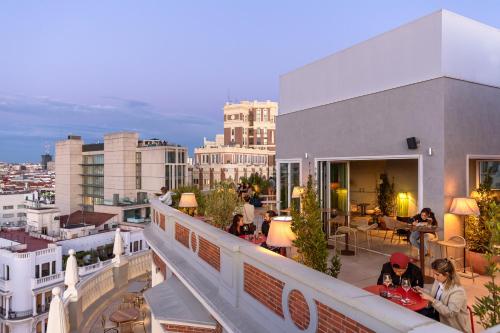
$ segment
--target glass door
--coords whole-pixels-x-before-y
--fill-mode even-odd
[[[336,230],[336,226],[340,223],[348,219],[349,205],[349,166],[348,162],[318,161],[318,193],[320,202],[320,206],[322,210],[323,230],[329,236],[333,235]]]
[[[296,201],[294,203],[292,200],[291,196],[294,186],[300,186],[300,163],[296,162],[290,163],[286,163],[280,162],[278,170],[279,174],[278,198],[278,209],[281,210],[290,208],[292,204],[296,204],[298,208],[298,199],[292,199]]]

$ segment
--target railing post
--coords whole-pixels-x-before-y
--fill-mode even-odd
[[[83,316],[82,305],[82,301],[80,296],[77,301],[71,302],[69,302],[68,307],[68,313],[70,328],[70,332],[73,333],[78,333],[80,327],[82,323]]]

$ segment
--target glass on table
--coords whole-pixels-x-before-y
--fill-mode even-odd
[[[389,291],[389,286],[392,285],[392,278],[390,274],[386,273],[383,276],[383,283],[386,287],[386,292],[385,294],[387,298],[391,297],[391,295]]]
[[[401,282],[401,286],[402,288],[405,292],[405,296],[402,300],[403,305],[404,304],[408,304],[410,303],[410,299],[408,297],[408,292],[411,288],[411,284],[409,279],[407,278],[403,278]]]

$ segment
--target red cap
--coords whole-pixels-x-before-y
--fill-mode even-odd
[[[391,266],[398,265],[400,269],[401,268],[407,268],[409,261],[410,261],[408,256],[402,253],[398,252],[391,254],[390,260]]]

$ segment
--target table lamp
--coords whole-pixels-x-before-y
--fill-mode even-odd
[[[466,238],[465,229],[466,219],[465,221],[465,216],[476,215],[474,216],[479,216],[480,214],[479,208],[475,199],[467,197],[461,197],[457,198],[454,198],[451,205],[449,212],[450,213],[461,216],[464,216],[463,227],[463,235],[464,239]],[[464,262],[463,273],[465,273],[465,266],[466,250],[464,246]]]
[[[194,216],[194,213],[198,205],[196,199],[195,194],[193,193],[182,193],[181,198],[179,204],[179,208],[182,208],[186,210],[186,213],[190,215],[190,216]]]
[[[270,246],[279,247],[285,250],[285,255],[282,251],[282,255],[286,256],[286,247],[290,247],[293,245],[293,241],[296,239],[296,235],[292,232],[291,227],[292,218],[289,216],[279,216],[273,218],[270,224],[270,228],[266,240],[266,244]]]

